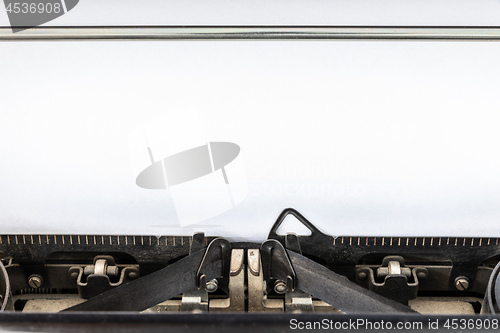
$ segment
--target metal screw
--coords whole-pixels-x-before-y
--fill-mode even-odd
[[[218,283],[216,279],[209,281],[206,284],[206,290],[209,292],[214,292],[216,291],[218,287]]]
[[[128,275],[129,279],[133,280],[134,279],[138,278],[138,273],[134,271],[131,271]]]
[[[364,280],[368,277],[367,276],[366,272],[362,271],[363,272],[359,272],[357,276],[359,280]]]
[[[468,289],[469,287],[469,280],[465,277],[458,277],[455,281],[455,286],[457,289],[462,291]]]
[[[278,280],[277,282],[276,280],[274,287],[274,291],[279,294],[282,294],[286,292],[286,284],[282,281]]]
[[[426,272],[422,271],[419,271],[417,274],[418,279],[422,279],[420,280],[426,279],[427,276]]]
[[[30,276],[28,280],[28,285],[32,288],[38,288],[42,285],[43,281],[43,279],[40,275],[34,274]]]

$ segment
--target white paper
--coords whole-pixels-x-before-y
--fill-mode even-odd
[[[173,42],[53,42],[43,43],[5,42],[0,44],[0,220],[1,233],[59,234],[64,233],[97,234],[190,235],[196,230],[233,239],[263,240],[280,211],[293,206],[324,232],[336,235],[411,235],[500,237],[500,204],[499,110],[500,44],[484,42],[243,41],[177,41]],[[219,215],[181,227],[178,209],[186,209],[186,200],[175,202],[171,189],[147,190],[136,185],[136,177],[150,157],[142,141],[133,139],[138,127],[155,119],[172,119],[172,123],[156,123],[156,131],[164,128],[171,141],[158,151],[158,159],[209,142],[232,142],[241,148],[234,165],[240,184],[233,191],[240,202],[220,209]],[[186,183],[188,192],[193,190],[193,211],[216,200],[207,184],[208,195],[197,191],[194,183]],[[215,180],[221,199],[227,189],[220,174],[209,173]],[[173,116],[192,111],[198,115],[180,125]],[[201,177],[197,181],[211,185],[210,179]],[[141,157],[133,152],[142,149]]]

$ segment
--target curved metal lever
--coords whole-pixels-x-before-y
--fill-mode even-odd
[[[292,208],[286,208],[278,217],[276,221],[269,232],[268,239],[278,239],[283,236],[277,235],[277,231],[281,225],[288,215],[292,215],[293,216],[311,231],[311,235],[308,237],[313,237],[317,235],[322,235],[326,236],[310,222],[300,213],[296,210]]]

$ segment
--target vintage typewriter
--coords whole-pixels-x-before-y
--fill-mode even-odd
[[[427,322],[442,320],[432,329],[442,329],[463,326],[471,330],[492,329],[498,325],[498,299],[500,295],[500,251],[499,238],[449,237],[387,237],[333,236],[324,234],[296,210],[290,208],[283,211],[270,230],[268,240],[262,243],[230,242],[221,237],[207,236],[202,233],[173,236],[45,235],[2,235],[0,239],[1,264],[2,324],[6,329],[67,330],[73,331],[94,329],[127,331],[127,326],[145,329],[183,328],[197,330],[224,330],[265,328],[273,330],[306,327],[317,321],[325,328],[349,329],[355,319],[357,329],[368,329],[381,324],[376,320],[385,320],[385,325],[407,325],[398,328],[429,329]],[[287,216],[294,216],[312,232],[308,236],[291,233],[280,235],[276,232]]]
[[[104,43],[92,45],[102,52],[100,58],[80,51],[82,65],[89,57],[91,66],[78,72],[83,78],[88,71],[112,80],[80,87],[76,78],[60,96],[71,99],[79,88],[97,95],[107,88],[116,99],[99,94],[99,108],[86,99],[73,106],[84,114],[76,123],[61,105],[49,114],[50,121],[23,107],[25,101],[9,100],[10,105],[30,115],[19,120],[13,116],[0,125],[0,138],[20,138],[19,150],[29,151],[18,160],[8,161],[0,175],[12,192],[2,195],[3,212],[15,212],[0,216],[3,221],[12,221],[0,228],[0,329],[8,331],[107,332],[153,332],[178,331],[223,332],[264,330],[274,332],[302,329],[351,330],[475,331],[499,329],[500,247],[497,228],[488,238],[484,223],[476,235],[461,236],[449,225],[449,237],[440,228],[435,235],[414,233],[398,236],[391,230],[360,224],[354,234],[334,234],[336,219],[310,216],[316,206],[333,213],[333,202],[316,195],[289,195],[293,204],[280,205],[269,214],[268,201],[283,202],[281,193],[262,196],[235,215],[227,215],[242,207],[246,194],[244,172],[233,165],[239,160],[240,145],[199,137],[193,114],[148,114],[142,119],[136,109],[125,113],[130,98],[131,109],[143,104],[126,86],[135,84],[133,80],[121,85],[120,58],[107,58]],[[125,45],[120,54],[154,54],[158,41],[187,40],[287,40],[294,43],[304,40],[415,40],[500,40],[500,29],[475,27],[220,26],[216,27],[180,26],[121,27],[71,27],[33,28],[14,34],[0,27],[0,40],[15,51],[19,41],[50,40],[50,47],[65,49],[67,41],[119,40]],[[331,103],[320,74],[331,70],[325,57],[311,63],[298,56],[303,65],[320,77],[303,95],[287,92],[287,68],[279,63],[251,63],[262,78],[275,67],[282,71],[272,93],[291,98],[285,111],[279,109],[270,124],[233,116],[233,105],[247,93],[232,86],[223,103],[210,98],[212,86],[202,86],[200,99],[221,114],[209,114],[209,128],[241,144],[241,151],[261,140],[245,152],[259,168],[275,155],[289,163],[305,163],[314,155],[313,146],[324,153],[335,140],[328,136],[346,126],[345,139],[358,127],[357,119],[341,118],[333,131],[336,122],[325,119],[317,105]],[[233,72],[240,68],[240,56],[246,61],[276,58],[261,41],[237,55],[237,60],[221,57],[234,46],[220,42],[218,52],[187,44],[161,44],[170,56],[183,47],[175,61],[153,59],[180,81],[183,75],[173,73],[176,66],[192,67],[186,55],[204,53],[205,63],[220,66],[202,65],[197,81],[227,65]],[[268,96],[270,90],[259,91],[252,82],[252,97],[244,101],[256,118],[269,120],[279,98],[267,99],[270,111],[253,96]],[[386,139],[383,133],[404,124],[395,133],[404,139],[409,125],[394,112],[382,114],[393,122],[377,134],[354,143],[359,151],[362,143]],[[418,124],[437,139],[423,142],[439,158],[439,146],[449,135],[460,139],[461,132],[442,135],[439,124],[434,128],[425,120]],[[141,133],[130,134],[134,177],[123,171],[127,158],[128,124],[145,121]],[[433,111],[412,113],[412,121],[449,117],[437,106]],[[147,108],[164,100],[157,95],[175,86],[149,93],[152,84],[142,91]],[[337,156],[317,153],[322,174],[329,174]],[[177,213],[181,225],[155,226],[149,220],[172,218]],[[307,232],[280,232],[290,217]],[[285,163],[275,159],[280,169],[263,172],[262,178],[280,178]],[[32,183],[36,195],[20,189],[16,181],[25,176]],[[36,225],[38,211],[55,220],[56,226]],[[320,51],[333,56],[339,51],[331,44],[307,53],[310,58]],[[72,142],[80,151],[70,145],[54,148],[46,162],[42,152],[50,149],[59,135],[58,145]],[[206,217],[223,216],[223,227],[202,223]],[[287,50],[275,49],[277,55],[293,56],[296,45],[284,44]],[[37,156],[37,170],[23,173],[31,155]],[[359,127],[366,133],[378,118],[367,113],[362,115],[371,120]],[[18,223],[32,225],[36,232],[15,232]],[[414,50],[396,50],[399,58],[412,58]],[[211,185],[186,186],[201,179],[209,179]],[[307,106],[315,101],[314,108],[293,110],[295,103]],[[353,89],[340,86],[339,100]],[[376,100],[380,112],[393,107]],[[339,145],[342,156],[358,158]],[[268,237],[255,242],[255,234],[266,232]],[[420,136],[410,136],[410,144],[421,143]],[[77,208],[81,198],[83,207],[95,207],[95,212]],[[465,128],[474,119],[465,117],[460,126]],[[50,60],[41,47],[37,54],[46,61]],[[17,205],[19,196],[26,200],[26,209]],[[255,161],[268,147],[276,150]],[[119,110],[110,114],[112,103],[119,103]],[[171,190],[171,197],[161,197],[161,190]],[[53,71],[38,69],[34,72],[41,76]],[[314,169],[308,179],[318,185]],[[148,70],[161,72],[164,68],[152,65]],[[8,157],[9,145],[4,144],[2,154]],[[343,219],[343,230],[348,230],[349,218]],[[67,232],[43,232],[66,227]],[[127,220],[134,208],[141,212]],[[371,228],[367,236],[361,232],[366,226]],[[176,146],[175,155],[165,143]],[[474,133],[483,138],[479,126]],[[84,126],[95,130],[90,136]],[[95,227],[97,232],[80,232]],[[282,177],[287,184],[294,177]],[[344,78],[350,75],[335,69]],[[41,106],[52,106],[40,99]],[[353,95],[344,98],[351,104]],[[233,237],[240,227],[240,237]]]

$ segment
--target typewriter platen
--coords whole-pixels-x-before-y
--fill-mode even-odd
[[[327,316],[343,320],[350,314],[380,314],[413,318],[417,314],[469,317],[498,313],[500,247],[498,238],[329,236],[321,232],[295,209],[285,209],[270,230],[268,240],[262,243],[237,243],[199,233],[193,235],[169,236],[51,235],[1,235],[0,250],[2,254],[2,310],[13,315],[25,314],[34,321],[38,312],[58,313],[44,319],[98,312],[119,312],[140,321],[139,317],[149,318],[153,314],[177,314],[177,322],[183,318],[192,324],[201,316],[211,314],[219,323],[245,315],[272,312],[276,315]],[[311,235],[277,234],[278,227],[290,213],[311,231]],[[217,317],[217,312],[231,313],[234,317]]]

